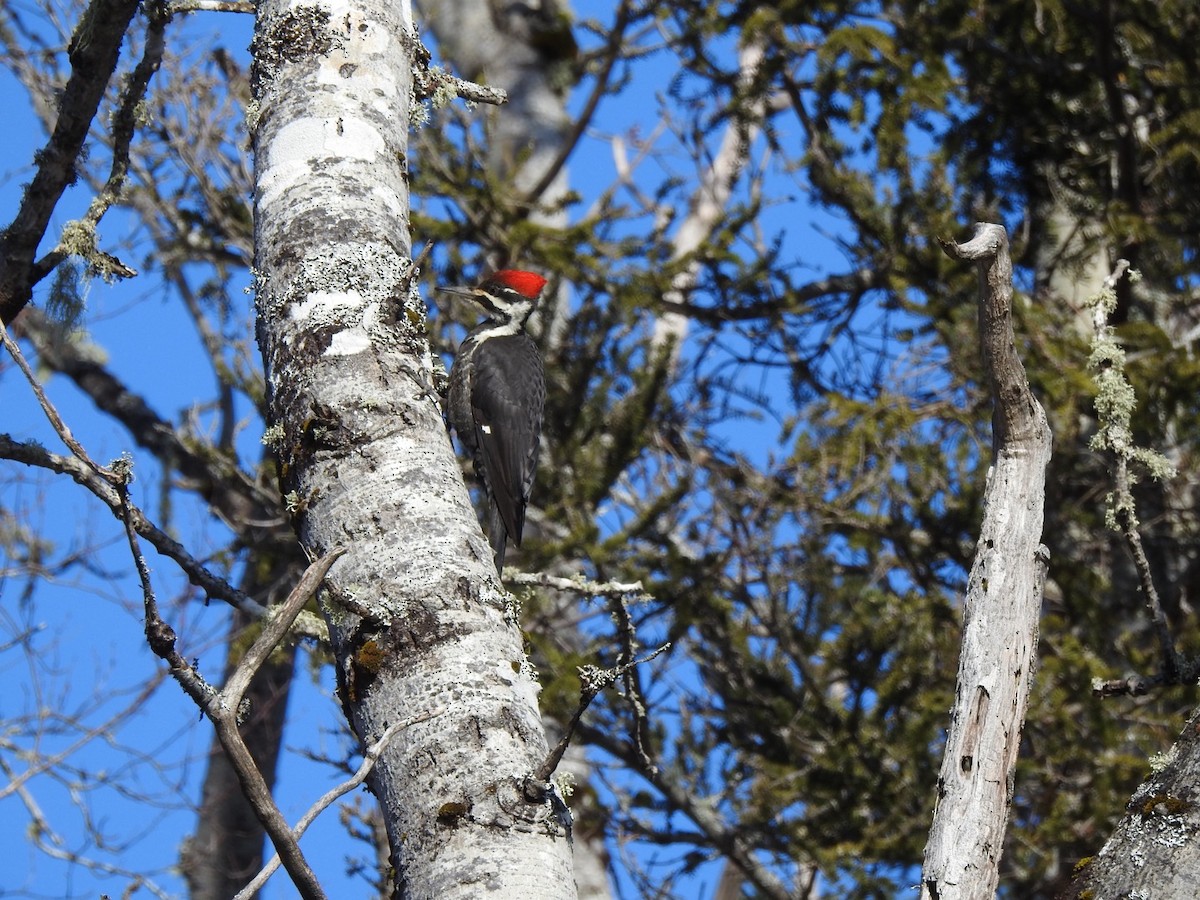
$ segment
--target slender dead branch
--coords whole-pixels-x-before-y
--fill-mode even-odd
[[[1135,401],[1134,391],[1124,373],[1125,355],[1113,336],[1108,320],[1116,304],[1116,286],[1123,276],[1135,277],[1127,260],[1120,259],[1098,293],[1091,299],[1095,335],[1088,364],[1098,388],[1096,404],[1099,427],[1091,442],[1091,448],[1110,452],[1114,460],[1114,488],[1108,498],[1108,525],[1121,534],[1133,560],[1144,599],[1145,611],[1158,640],[1162,659],[1162,673],[1158,683],[1178,684],[1188,669],[1189,680],[1194,680],[1193,667],[1178,652],[1155,584],[1151,567],[1143,546],[1132,488],[1137,479],[1130,464],[1138,463],[1156,479],[1174,477],[1174,467],[1159,453],[1134,445],[1131,420]],[[1152,679],[1134,679],[1140,691],[1150,687]],[[1095,691],[1101,695],[1133,692],[1114,688]],[[1113,685],[1130,684],[1127,680],[1101,683]]]
[[[272,608],[267,615],[267,621],[258,637],[253,643],[228,679],[222,693],[222,701],[227,708],[237,709],[240,705],[244,694],[252,679],[270,655],[289,632],[304,606],[316,593],[332,565],[346,552],[345,548],[338,547],[311,563],[283,603]]]
[[[128,496],[128,484],[132,479],[132,466],[127,462],[119,467],[126,480],[116,487],[122,508],[121,519],[142,589],[144,612],[144,629],[148,643],[155,654],[168,663],[170,673],[203,712],[209,713],[218,695],[216,690],[202,677],[196,667],[188,663],[176,648],[177,635],[161,617],[150,577],[150,571],[139,546],[137,533],[133,525],[133,506]]]
[[[322,795],[299,820],[292,832],[295,839],[299,840],[318,815],[338,799],[364,783],[394,735],[403,729],[436,717],[445,711],[442,706],[393,724],[385,730],[381,737],[366,750],[361,764],[351,777]],[[275,855],[251,881],[235,895],[234,900],[249,900],[262,888],[273,873],[280,867],[279,855]]]
[[[574,578],[566,578],[545,573],[528,573],[506,568],[504,580],[506,584],[513,585],[518,584],[545,587],[592,597],[625,596],[636,595],[636,599],[650,599],[643,591],[643,586],[640,581],[628,583],[614,582],[592,582],[582,576]]]
[[[256,5],[250,0],[175,0],[169,4],[169,11],[172,16],[197,11],[229,12],[254,14]]]
[[[285,518],[278,495],[246,474],[231,454],[224,454],[195,442],[184,441],[175,426],[156,412],[143,397],[114,375],[86,345],[59,339],[41,311],[30,307],[12,329],[32,343],[42,364],[66,376],[102,410],[124,426],[139,445],[152,452],[161,463],[177,470],[243,541],[255,547],[270,543],[288,550],[294,546],[294,538]]]
[[[284,818],[272,799],[271,792],[239,732],[239,707],[245,683],[283,636],[305,603],[316,591],[324,574],[342,552],[339,548],[312,564],[281,610],[255,643],[257,651],[252,657],[256,662],[248,673],[238,669],[245,680],[237,680],[219,694],[206,682],[195,667],[185,660],[176,647],[176,633],[161,617],[145,560],[139,549],[137,534],[132,524],[132,508],[128,500],[127,486],[131,473],[127,465],[118,470],[126,479],[117,489],[124,508],[123,520],[130,548],[143,590],[146,636],[151,649],[168,664],[171,674],[214,725],[218,738],[239,781],[243,794],[271,839],[300,896],[308,900],[324,900],[325,894]]]
[[[521,573],[506,569],[506,580],[511,584],[533,585],[595,597],[606,597],[610,600],[613,618],[617,625],[619,646],[616,664],[612,669],[585,667],[580,669],[581,681],[580,701],[559,742],[533,776],[535,784],[543,785],[548,781],[565,753],[582,716],[598,694],[619,680],[624,682],[626,698],[634,710],[633,742],[646,771],[657,771],[648,752],[648,721],[644,697],[636,675],[636,667],[655,658],[671,646],[668,642],[641,658],[637,657],[636,631],[627,607],[629,600],[640,601],[650,599],[644,592],[642,583],[592,582],[582,577],[564,578],[543,573]]]
[[[119,485],[122,480],[110,469],[106,469],[91,459],[82,446],[75,438],[57,410],[49,400],[39,381],[29,365],[16,342],[11,337],[4,323],[0,320],[0,341],[16,363],[28,382],[40,406],[54,430],[73,455],[96,474],[112,485]]]
[[[443,105],[455,97],[472,102],[498,106],[508,102],[507,92],[500,88],[481,85],[458,77],[439,66],[430,65],[432,56],[415,32],[412,37],[414,46],[412,54],[416,63],[413,70],[414,90],[418,97],[433,99],[435,105]]]
[[[653,774],[659,769],[653,760],[650,748],[648,705],[638,675],[637,664],[654,658],[670,647],[670,643],[664,644],[646,658],[638,660],[636,655],[638,647],[636,630],[624,598],[612,598],[610,602],[613,618],[617,625],[617,635],[620,648],[615,669],[623,683],[625,698],[633,712],[632,734],[634,750],[637,754],[644,770]]]
[[[1163,668],[1163,681],[1167,684],[1179,683],[1180,674],[1185,667],[1185,662],[1177,650],[1167,617],[1153,579],[1153,573],[1143,545],[1134,506],[1128,460],[1119,456],[1116,466],[1114,482],[1114,492],[1117,497],[1114,514],[1121,534],[1133,560],[1138,576],[1144,600],[1144,609],[1158,640]]]
[[[611,669],[606,669],[590,666],[580,668],[581,684],[580,701],[567,726],[563,736],[532,776],[529,783],[538,786],[535,791],[547,784],[566,752],[584,714],[596,696],[636,667],[653,660],[672,646],[669,642],[642,657],[630,660]],[[657,768],[650,764],[644,750],[639,744],[638,751],[641,759],[647,767],[646,771],[657,772]]]
[[[127,512],[123,512],[121,499],[112,483],[99,475],[89,466],[75,458],[53,453],[34,443],[16,441],[6,434],[0,434],[0,457],[61,474],[67,474],[107,505],[118,519],[128,516],[128,520],[139,536],[145,539],[162,555],[174,561],[193,584],[205,592],[207,597],[225,602],[259,619],[267,614],[266,608],[210,570],[189,554],[185,547],[159,528],[137,507],[131,503],[127,503]]]
[[[632,17],[632,0],[622,0],[619,6],[605,46],[601,53],[604,62],[596,76],[595,85],[570,131],[564,138],[558,152],[537,183],[520,202],[527,207],[537,202],[554,181],[573,152],[580,139],[591,122],[600,101],[607,93],[612,71],[621,54],[624,38]]]

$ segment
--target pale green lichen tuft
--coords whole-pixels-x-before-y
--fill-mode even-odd
[[[1157,774],[1165,769],[1174,759],[1176,755],[1176,749],[1174,745],[1166,751],[1151,755],[1148,761],[1152,772]]]
[[[283,443],[285,434],[283,425],[280,423],[275,423],[264,430],[260,443],[265,446],[275,449],[279,449]]]
[[[560,796],[565,800],[570,798],[574,793],[576,789],[576,780],[574,774],[568,771],[561,771],[555,773],[552,777],[552,781]]]
[[[1132,419],[1137,407],[1136,393],[1125,372],[1127,359],[1124,351],[1117,343],[1107,322],[1117,303],[1115,280],[1110,279],[1105,286],[1089,299],[1089,304],[1096,312],[1096,332],[1087,364],[1097,388],[1095,402],[1098,424],[1097,432],[1089,442],[1089,449],[1113,453],[1121,467],[1128,467],[1128,482],[1130,486],[1137,482],[1137,473],[1127,464],[1135,463],[1137,469],[1158,481],[1175,477],[1175,468],[1164,455],[1151,449],[1137,446],[1133,437]],[[1106,499],[1106,524],[1110,529],[1136,528],[1138,523],[1132,495],[1125,491],[1110,493]],[[1140,273],[1129,269],[1127,275],[1133,283],[1141,279]]]

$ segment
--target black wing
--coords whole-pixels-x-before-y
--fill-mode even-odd
[[[545,396],[543,366],[536,346],[528,334],[490,336],[481,342],[475,352],[471,402],[475,428],[477,462],[482,462],[488,491],[509,537],[519,546],[529,497],[536,471]],[[492,535],[494,547],[498,536]]]

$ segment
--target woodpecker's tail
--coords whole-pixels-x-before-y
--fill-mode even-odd
[[[494,560],[498,574],[503,572],[508,533],[497,504],[493,501],[489,503],[488,532],[489,540],[494,552]]]

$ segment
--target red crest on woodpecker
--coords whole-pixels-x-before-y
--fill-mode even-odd
[[[546,279],[535,273],[519,270],[500,270],[487,278],[485,283],[489,282],[498,284],[508,288],[531,300],[536,300],[542,289],[547,283]]]

